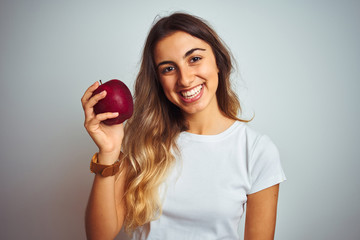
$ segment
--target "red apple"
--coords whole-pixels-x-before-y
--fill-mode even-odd
[[[123,122],[131,117],[133,113],[133,99],[130,91],[126,85],[122,81],[115,79],[106,82],[102,84],[93,92],[93,96],[105,90],[107,93],[106,97],[102,99],[94,106],[94,110],[95,114],[103,113],[108,112],[117,112],[119,113],[118,117],[109,119],[103,121],[106,125],[110,125],[119,124]]]

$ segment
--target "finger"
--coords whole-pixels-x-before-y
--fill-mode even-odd
[[[99,84],[99,82],[97,81],[91,85],[85,92],[81,99],[82,104],[84,105],[91,97],[94,91],[98,88]]]
[[[96,94],[92,97],[85,103],[85,107],[87,108],[91,108],[95,106],[101,99],[105,98],[107,94],[106,90],[104,90],[101,92]]]
[[[120,114],[117,112],[108,112],[106,113],[97,114],[96,116],[96,120],[100,122],[105,120],[108,119],[114,118],[118,116]]]
[[[94,112],[93,107],[102,99],[106,97],[106,92],[105,90],[97,94],[92,97],[84,104],[83,109],[84,107],[85,117],[88,118],[94,117]]]
[[[105,113],[98,114],[93,118],[91,118],[87,120],[85,120],[85,124],[84,124],[86,129],[90,132],[94,131],[99,128],[99,124],[103,121],[107,119],[109,119],[117,117],[120,114],[117,112],[113,112],[115,113],[109,112]]]

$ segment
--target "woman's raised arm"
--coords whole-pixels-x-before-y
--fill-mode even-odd
[[[95,175],[93,184],[85,214],[85,222],[86,232],[88,239],[113,239],[118,233],[122,226],[125,214],[125,205],[123,200],[125,180],[126,168],[125,164],[121,164],[121,168],[119,174],[115,176],[103,177],[100,175]],[[119,159],[122,141],[124,134],[123,124],[113,125],[109,126],[100,122],[106,119],[116,117],[119,113],[104,113],[95,115],[93,108],[95,104],[106,96],[106,91],[92,96],[95,89],[100,85],[97,81],[87,89],[81,100],[85,115],[85,120],[84,125],[87,131],[99,149],[98,159],[98,163],[105,165],[111,165]]]

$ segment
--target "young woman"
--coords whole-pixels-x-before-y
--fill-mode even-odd
[[[96,162],[103,165],[118,166],[120,161],[120,171],[114,175],[105,177],[96,173],[86,212],[86,231],[89,239],[113,239],[123,226],[136,239],[197,239],[239,239],[238,226],[246,203],[245,239],[274,239],[279,183],[285,180],[277,148],[267,136],[258,133],[247,126],[246,121],[237,117],[240,112],[240,104],[230,85],[230,74],[232,66],[230,53],[215,32],[200,18],[182,13],[176,13],[157,21],[149,32],[143,51],[142,62],[135,86],[134,116],[128,120],[124,129],[123,124],[110,126],[105,125],[100,121],[118,116],[114,113],[94,114],[93,107],[98,101],[106,96],[106,91],[91,97],[98,84],[94,84],[88,88],[82,99],[85,116],[85,127],[100,150],[94,157]]]

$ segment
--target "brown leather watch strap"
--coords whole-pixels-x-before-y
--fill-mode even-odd
[[[92,158],[90,165],[90,171],[96,174],[99,174],[104,177],[112,176],[116,174],[119,170],[120,166],[120,162],[119,160],[114,163],[115,164],[109,165],[105,165],[97,163],[98,155],[98,153],[95,153]]]

